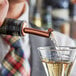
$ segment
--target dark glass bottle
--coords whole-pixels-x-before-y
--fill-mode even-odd
[[[23,35],[23,31],[22,30],[26,23],[24,22],[26,21],[24,21],[13,19],[8,18],[7,20],[6,18],[3,24],[0,28],[0,35],[3,34],[10,35],[12,35],[15,36],[13,35],[18,36],[22,36]]]

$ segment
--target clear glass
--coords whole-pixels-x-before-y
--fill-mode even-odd
[[[76,52],[75,53],[76,49],[75,47],[60,46],[53,47],[51,46],[47,46],[49,47],[40,47],[38,48],[40,57],[41,60],[45,69],[47,76],[70,76],[70,73],[72,69],[73,64],[75,60]]]

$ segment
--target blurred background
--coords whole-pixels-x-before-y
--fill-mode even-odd
[[[36,26],[41,27],[45,30],[47,30],[49,28],[53,28],[53,29],[62,33],[72,38],[75,42],[76,44],[76,0],[30,0],[29,2],[30,6],[29,11],[30,9],[29,13],[29,17],[30,21],[36,25]],[[75,61],[75,65],[74,68],[75,66],[73,74],[70,76],[76,76],[76,68],[75,70],[76,66],[76,62]]]
[[[44,28],[46,30],[49,28],[53,28],[55,30],[65,34],[66,35],[70,36],[72,38],[76,41],[76,3],[75,5],[74,0],[30,0],[29,3],[30,1],[29,5],[30,3],[30,10],[29,14],[30,16],[29,17],[30,21],[34,23],[35,25],[36,23],[36,26]]]

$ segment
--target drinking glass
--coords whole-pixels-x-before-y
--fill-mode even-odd
[[[75,47],[63,46],[59,46],[51,47],[53,46],[48,46],[46,47],[40,47],[38,48],[39,52],[38,50],[40,57],[40,58],[44,67],[45,70],[47,74],[47,76],[70,76],[70,74],[73,68],[72,67],[75,60],[76,52],[75,53],[76,49]]]

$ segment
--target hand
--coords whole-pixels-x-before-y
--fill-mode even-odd
[[[0,27],[2,25],[7,15],[8,10],[9,6],[8,0],[0,0]]]
[[[8,0],[9,2],[18,3],[26,1],[27,0]]]
[[[76,4],[76,0],[72,0],[70,1],[74,4]]]

